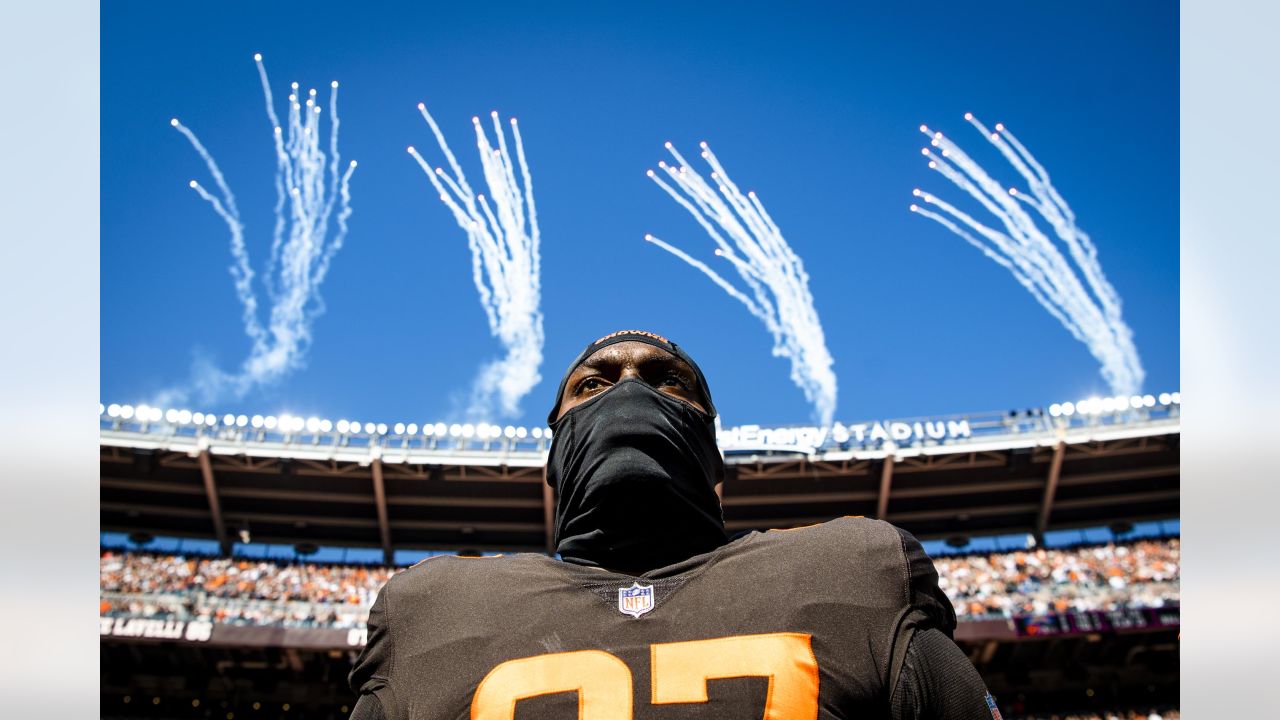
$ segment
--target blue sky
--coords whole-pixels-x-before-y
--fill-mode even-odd
[[[403,148],[431,148],[430,132],[414,107],[425,100],[472,178],[478,179],[470,117],[494,109],[519,118],[534,179],[543,244],[543,301],[547,339],[543,377],[514,420],[533,424],[543,417],[564,366],[587,341],[616,329],[638,327],[664,333],[684,345],[704,367],[725,423],[806,423],[811,411],[760,323],[696,272],[641,239],[649,231],[712,263],[711,243],[692,219],[645,177],[669,139],[692,156],[698,140],[708,140],[737,182],[755,190],[805,264],[840,382],[837,418],[845,421],[1045,405],[1107,391],[1095,360],[1002,269],[935,224],[906,212],[914,186],[959,198],[920,158],[920,123],[944,130],[1005,179],[1014,179],[961,117],[967,110],[1010,127],[1043,163],[1097,245],[1108,277],[1121,295],[1153,393],[1178,388],[1178,17],[1171,3],[914,3],[908,6],[726,3],[698,4],[492,3],[471,7],[403,3],[395,10],[322,2],[299,5],[228,2],[212,7],[113,1],[102,7],[102,401],[139,403],[186,381],[198,352],[233,370],[249,351],[232,286],[226,229],[186,183],[208,178],[198,157],[167,122],[179,116],[216,156],[240,203],[255,264],[262,265],[271,234],[274,160],[252,53],[262,52],[279,99],[290,80],[324,89],[332,78],[341,81],[342,153],[361,162],[352,182],[351,232],[322,289],[328,311],[316,321],[306,366],[269,388],[191,409],[411,421],[450,420],[481,363],[499,355],[476,297],[465,239]]]

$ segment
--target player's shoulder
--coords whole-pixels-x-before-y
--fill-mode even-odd
[[[859,516],[845,516],[821,523],[785,529],[770,530],[764,533],[767,542],[790,545],[838,548],[848,552],[902,554],[910,545],[918,545],[914,537],[902,529],[885,521]]]
[[[760,534],[759,541],[766,549],[816,570],[896,585],[909,585],[933,571],[932,563],[917,540],[908,532],[888,522],[860,516],[847,516],[817,524],[782,530],[771,530]]]
[[[394,575],[387,584],[397,595],[422,591],[431,586],[456,584],[516,571],[539,556],[523,554],[500,554],[480,556],[442,555],[427,558]]]

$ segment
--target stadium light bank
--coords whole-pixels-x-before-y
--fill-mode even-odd
[[[500,464],[515,456],[522,464],[541,463],[553,437],[551,428],[478,423],[408,422],[392,423],[299,416],[287,413],[276,415],[217,413],[114,403],[100,406],[101,444],[181,450],[189,446],[229,454],[260,453],[296,457],[333,457],[337,454],[374,453],[385,461],[412,462],[411,456],[450,456],[482,464]],[[1062,440],[1081,441],[1179,432],[1181,393],[1174,391],[1156,395],[1093,397],[1053,404],[1044,408],[833,424],[829,426],[763,426],[752,424],[716,428],[719,445],[730,461],[776,455],[810,455],[832,459],[914,455],[1053,444]]]

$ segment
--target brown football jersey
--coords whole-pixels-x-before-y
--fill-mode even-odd
[[[811,527],[748,534],[714,551],[636,577],[530,554],[484,558],[444,557],[428,560],[393,577],[380,593],[369,617],[369,642],[349,677],[354,691],[375,695],[387,720],[580,718],[586,720],[727,718],[786,719],[888,717],[889,696],[913,631],[933,627],[950,635],[956,619],[931,562],[913,537],[884,521],[844,518]]]

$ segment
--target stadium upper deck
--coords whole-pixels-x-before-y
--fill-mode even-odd
[[[546,550],[550,545],[551,494],[541,475],[552,432],[545,428],[331,421],[315,418],[214,415],[183,410],[111,405],[101,407],[101,529],[216,537],[225,550],[235,535],[250,531],[255,541],[380,546],[389,558],[396,547]],[[829,428],[736,426],[718,431],[729,469],[723,491],[726,521],[732,531],[803,525],[849,514],[884,518],[925,537],[1023,532],[1178,516],[1180,395],[1167,394],[1126,398],[1096,398],[1039,409],[833,425]]]

